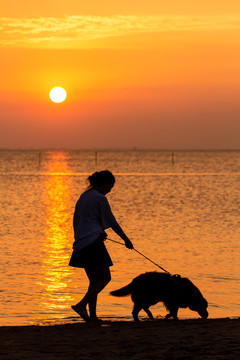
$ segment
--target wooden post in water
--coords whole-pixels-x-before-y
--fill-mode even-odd
[[[95,166],[97,166],[97,155],[98,155],[96,150],[95,155]]]
[[[42,157],[41,159],[42,155],[41,157],[41,152],[39,152],[39,168],[41,167],[41,163]]]
[[[173,151],[172,153],[172,165],[176,164],[175,163],[175,155]]]

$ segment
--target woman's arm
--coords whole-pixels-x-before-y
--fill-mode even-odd
[[[133,245],[132,243],[124,232],[120,226],[120,225],[116,224],[118,225],[113,226],[112,229],[116,234],[124,240],[125,244],[126,247],[130,249],[133,249]]]

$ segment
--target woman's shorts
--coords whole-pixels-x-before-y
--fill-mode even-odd
[[[69,264],[69,266],[83,268],[85,268],[97,266],[105,266],[109,267],[113,265],[112,261],[103,241],[98,239],[96,241],[82,249],[73,251]]]

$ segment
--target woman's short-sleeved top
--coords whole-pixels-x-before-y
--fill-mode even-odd
[[[75,240],[73,246],[73,250],[79,250],[90,244],[95,241],[104,230],[118,224],[112,212],[108,201],[106,196],[95,190],[91,190],[86,192],[82,194],[76,204],[75,209],[73,221],[74,232],[74,236]]]

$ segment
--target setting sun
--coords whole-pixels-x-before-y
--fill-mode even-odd
[[[50,92],[50,94],[49,95],[51,100],[56,103],[60,103],[64,101],[66,99],[67,95],[66,90],[61,87],[54,87]]]

